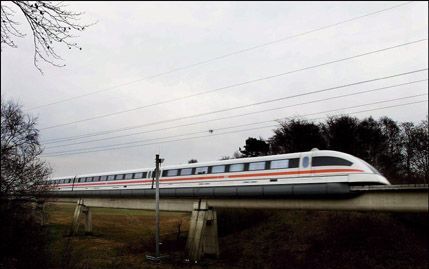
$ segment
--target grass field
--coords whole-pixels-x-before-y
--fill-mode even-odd
[[[97,208],[92,208],[93,230],[93,235],[84,235],[83,223],[81,223],[78,236],[72,237],[67,236],[71,225],[75,204],[52,204],[47,207],[52,257],[52,268],[152,268],[153,264],[145,259],[145,254],[153,254],[155,244],[154,239],[155,216],[153,211]],[[185,243],[185,238],[189,223],[189,213],[161,212],[161,236],[164,244],[160,248],[173,254],[173,259],[180,255]],[[170,268],[172,264],[167,264],[162,268]],[[177,233],[180,224],[181,236]]]
[[[428,214],[404,214],[337,212],[309,212],[246,210],[218,210],[219,241],[221,254],[219,260],[207,259],[199,264],[185,264],[183,254],[189,222],[190,213],[161,212],[161,253],[170,255],[170,259],[158,265],[146,260],[145,254],[153,254],[154,246],[154,211],[93,208],[93,235],[83,235],[83,224],[77,237],[65,237],[70,227],[75,205],[50,205],[47,209],[49,216],[49,225],[52,259],[52,268],[202,268],[335,268],[378,268],[418,269],[428,268],[429,240],[429,221]],[[177,233],[180,225],[181,234]]]

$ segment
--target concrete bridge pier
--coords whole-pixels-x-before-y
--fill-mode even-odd
[[[219,255],[218,233],[217,224],[217,217],[215,209],[213,207],[209,207],[207,201],[203,201],[199,200],[201,201],[193,203],[193,209],[191,217],[190,226],[187,240],[186,245],[186,251],[187,255],[191,261],[197,261],[201,259],[204,255],[212,255],[218,257]]]
[[[79,218],[82,212],[84,216],[84,222],[85,234],[91,234],[92,232],[92,215],[91,208],[85,205],[83,199],[79,199],[76,206],[70,232],[70,235],[76,235],[78,231],[80,222]]]
[[[42,226],[46,225],[47,223],[47,215],[45,209],[45,202],[42,200],[38,200],[35,202],[31,203],[31,214],[34,219]]]

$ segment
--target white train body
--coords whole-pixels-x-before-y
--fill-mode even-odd
[[[313,150],[308,152],[256,157],[169,166],[162,167],[160,181],[161,195],[168,196],[191,196],[195,197],[204,196],[271,196],[346,193],[351,185],[391,184],[370,165],[357,157],[342,152],[321,150]],[[74,177],[66,177],[51,179],[48,183],[53,184],[52,193],[59,195],[82,196],[97,196],[101,195],[116,196],[143,196],[153,194],[153,185],[154,168],[148,168],[113,172],[82,175]]]

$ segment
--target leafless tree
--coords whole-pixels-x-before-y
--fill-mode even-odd
[[[429,134],[428,118],[416,126],[412,123],[408,122],[402,124],[403,132],[402,136],[402,140],[404,145],[403,149],[405,157],[405,164],[406,170],[408,175],[421,178],[423,182],[420,183],[427,183],[429,178]]]
[[[39,155],[43,152],[38,140],[39,136],[39,132],[36,127],[37,119],[23,113],[21,107],[16,103],[12,101],[5,101],[2,96],[1,101],[1,167],[0,190],[0,196],[11,195],[34,195],[46,189],[46,185],[41,182],[47,178],[51,171],[50,167],[44,161],[40,160]]]
[[[33,59],[35,67],[42,73],[39,63],[40,59],[54,66],[66,66],[58,63],[62,59],[55,51],[54,46],[58,44],[62,44],[70,49],[75,48],[81,50],[83,49],[73,41],[74,36],[73,33],[83,31],[90,25],[80,24],[79,19],[83,13],[77,12],[67,11],[66,7],[62,2],[50,1],[1,1],[1,44],[3,53],[3,44],[13,48],[17,47],[15,39],[27,36],[22,31],[19,24],[16,19],[16,9],[20,11],[24,16],[32,31],[34,47],[34,55]]]

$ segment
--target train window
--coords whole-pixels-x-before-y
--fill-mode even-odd
[[[302,161],[302,164],[303,168],[307,168],[309,165],[310,164],[310,160],[308,156],[305,156]]]
[[[328,156],[318,156],[312,158],[312,166],[351,166],[352,164],[353,163],[349,161],[341,158]]]
[[[196,170],[195,174],[207,174],[208,172],[208,168],[207,166],[205,167],[200,167],[196,168]]]
[[[272,168],[270,169],[276,169],[289,168],[289,160],[287,159],[283,160],[275,160],[271,161],[270,167]]]
[[[225,172],[225,165],[220,165],[218,166],[213,166],[212,169],[212,173],[221,173]]]
[[[134,179],[137,179],[146,178],[147,172],[138,172],[140,173],[135,173],[134,175]]]
[[[109,175],[108,177],[107,175],[107,179],[108,181],[113,180],[115,179],[115,175]]]
[[[115,180],[120,180],[124,179],[124,174],[118,174],[120,175],[116,175]]]
[[[174,170],[167,170],[167,176],[177,176],[178,174],[178,170],[176,169],[172,169]]]
[[[107,176],[101,176],[100,179],[100,181],[106,181],[107,180]]]
[[[186,169],[181,169],[180,174],[181,175],[191,175],[192,173],[192,168],[184,168]]]
[[[93,181],[100,181],[100,176],[96,176],[96,178],[95,176]]]
[[[132,179],[133,177],[133,173],[129,173],[125,175],[125,179]]]
[[[87,177],[86,180],[86,182],[92,182],[93,177],[92,179],[92,177]]]
[[[81,182],[83,182],[83,178],[79,178],[78,180],[79,184]]]
[[[294,159],[289,159],[289,168],[298,168],[299,166],[299,160],[301,159],[297,158],[292,158]]]
[[[244,169],[244,164],[233,164],[231,165],[230,166],[229,172],[230,170],[230,172],[234,172],[243,171]]]
[[[266,169],[265,168],[265,162],[255,162],[253,163],[249,163],[249,171],[262,170]]]

